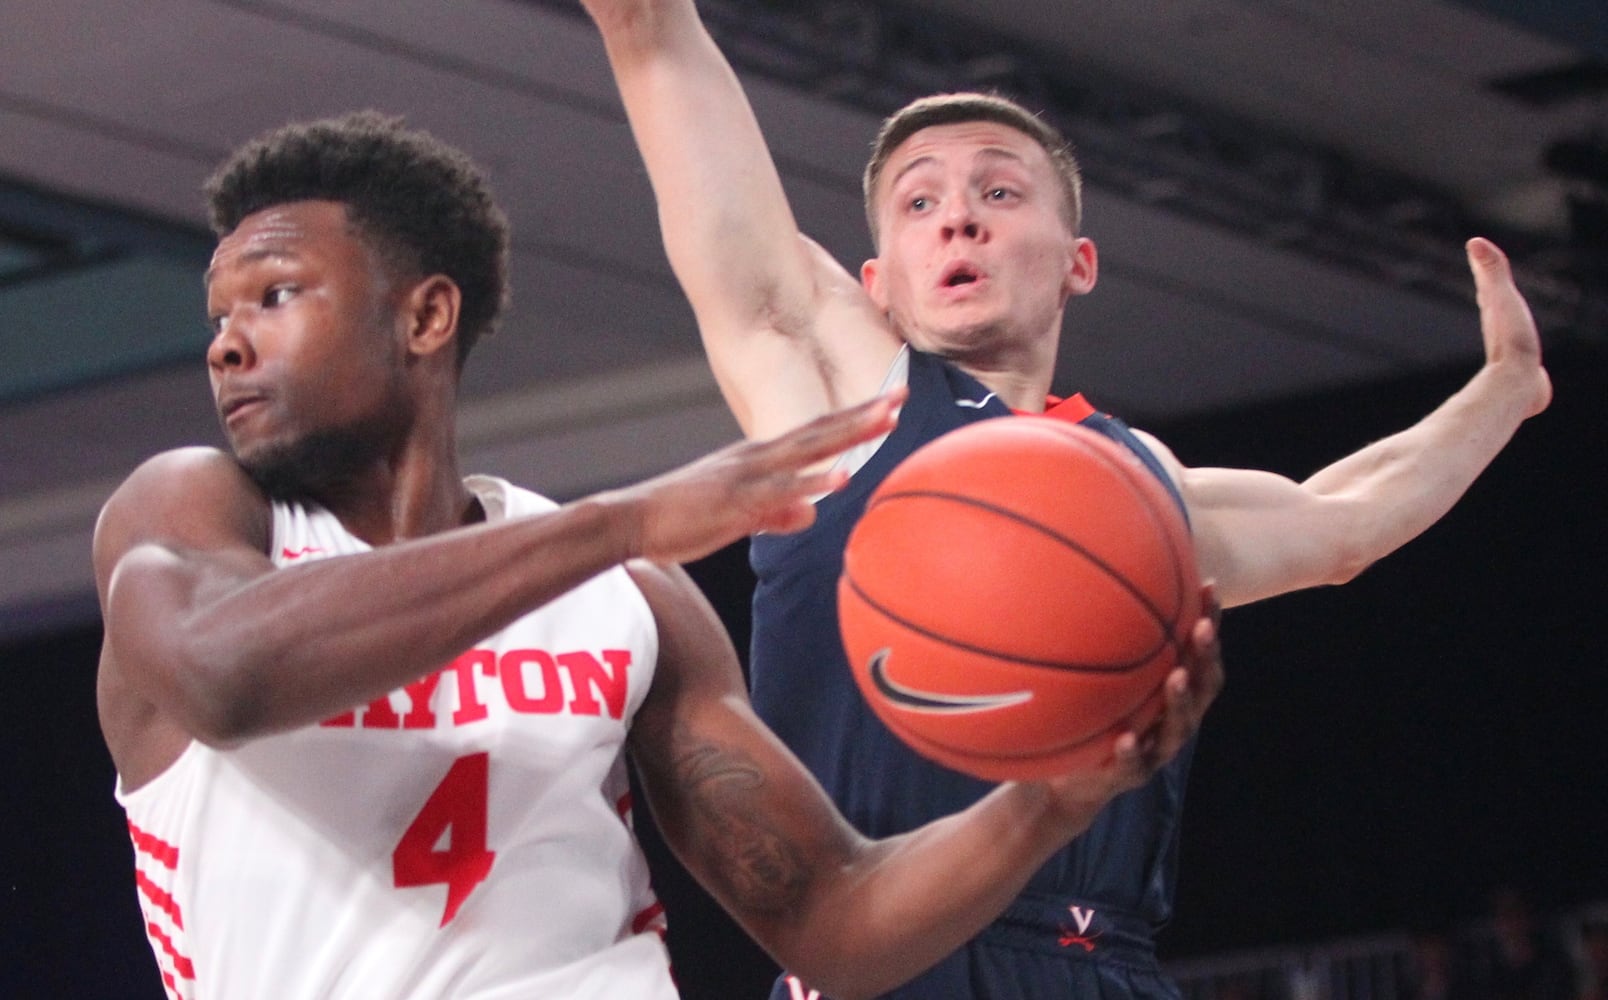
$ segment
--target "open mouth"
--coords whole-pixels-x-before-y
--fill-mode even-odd
[[[940,283],[941,287],[948,288],[955,288],[973,284],[982,279],[979,272],[969,264],[961,263],[956,263],[947,268],[943,274]]]

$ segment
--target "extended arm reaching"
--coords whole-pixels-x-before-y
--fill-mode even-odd
[[[737,79],[701,23],[691,0],[582,0],[599,29],[657,200],[663,237],[670,262],[694,310],[713,371],[739,423],[750,437],[769,437],[836,407],[871,397],[901,343],[866,297],[858,282],[821,248],[801,236],[760,128]]]
[[[230,457],[205,448],[160,455],[137,471],[109,501],[97,527],[94,557],[107,628],[100,683],[152,706],[150,714],[175,734],[153,761],[131,761],[150,741],[108,726],[108,738],[126,784],[164,767],[176,742],[194,738],[223,746],[313,722],[401,686],[439,667],[476,640],[605,569],[634,556],[674,562],[694,558],[758,530],[798,530],[814,518],[811,495],[840,486],[841,474],[802,472],[852,443],[887,432],[900,399],[894,395],[830,416],[773,441],[741,443],[645,483],[572,503],[548,515],[453,530],[355,555],[276,570],[267,555],[268,505]]]
[[[1461,389],[1418,423],[1333,463],[1299,484],[1271,473],[1212,468],[1186,469],[1157,445],[1179,481],[1190,510],[1203,577],[1215,578],[1225,607],[1311,586],[1345,582],[1428,528],[1444,515],[1504,446],[1524,420],[1542,411],[1551,400],[1551,384],[1543,366],[1537,329],[1501,251],[1486,239],[1473,239],[1467,246],[1479,304],[1486,359],[1480,371]]]

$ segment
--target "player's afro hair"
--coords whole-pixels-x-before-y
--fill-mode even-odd
[[[213,230],[221,237],[233,231],[247,215],[295,201],[326,200],[344,203],[350,218],[384,260],[404,274],[444,274],[456,283],[461,293],[457,356],[460,366],[477,339],[493,331],[508,299],[508,225],[479,169],[462,153],[426,132],[407,128],[400,119],[367,110],[336,118],[286,125],[248,142],[223,163],[205,185]]]

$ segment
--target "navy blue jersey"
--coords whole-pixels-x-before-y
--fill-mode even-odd
[[[892,434],[843,489],[818,501],[816,524],[798,535],[761,535],[752,540],[751,559],[758,581],[754,597],[751,669],[753,702],[759,714],[812,771],[851,823],[872,838],[894,835],[969,806],[994,786],[931,762],[911,750],[876,717],[857,689],[839,638],[835,594],[847,539],[872,493],[896,465],[923,444],[974,421],[1010,415],[1010,410],[977,381],[941,359],[910,351],[909,397]],[[1103,951],[1127,965],[1154,965],[1150,938],[1170,916],[1175,877],[1179,820],[1192,743],[1146,785],[1114,799],[1085,833],[1051,859],[1032,879],[1022,898],[983,935],[1079,958],[1101,958]],[[1119,419],[1095,412],[1080,422],[1130,448],[1172,489],[1162,466]],[[916,988],[899,996],[965,997],[965,994]]]

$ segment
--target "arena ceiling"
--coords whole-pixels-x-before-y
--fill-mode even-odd
[[[1102,249],[1099,288],[1071,309],[1059,382],[1142,424],[1477,362],[1478,337],[1459,245],[1471,233],[1494,234],[1514,255],[1548,338],[1602,338],[1608,304],[1608,14],[1599,2],[1174,0],[1165,3],[724,1],[702,7],[746,79],[806,229],[852,266],[867,254],[856,177],[879,114],[918,92],[999,86],[1042,108],[1074,136],[1089,172],[1088,230]],[[495,469],[562,498],[646,475],[734,438],[660,248],[648,191],[592,29],[570,0],[141,0],[61,0],[0,5],[0,570],[0,635],[93,616],[87,542],[99,503],[139,460],[168,446],[220,440],[205,381],[199,274],[209,250],[197,190],[232,145],[283,121],[370,107],[400,114],[467,149],[487,168],[516,228],[515,306],[503,330],[470,360],[462,434],[469,467]]]

